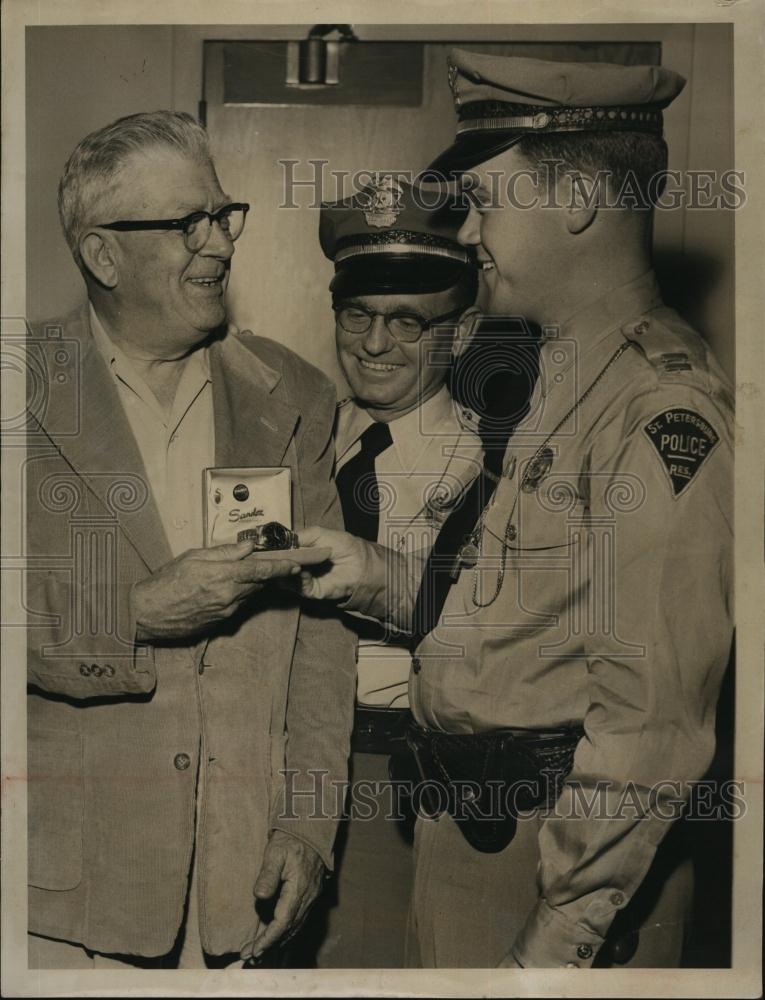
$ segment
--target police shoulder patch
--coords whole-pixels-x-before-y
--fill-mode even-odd
[[[719,441],[719,435],[707,420],[693,410],[678,407],[663,410],[645,425],[643,430],[659,456],[669,480],[674,498],[678,497],[684,492]]]

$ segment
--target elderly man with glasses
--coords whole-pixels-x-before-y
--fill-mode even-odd
[[[329,613],[317,614],[270,580],[298,572],[299,552],[267,560],[251,538],[205,547],[203,471],[215,467],[249,471],[289,468],[294,527],[315,521],[340,527],[340,509],[332,477],[335,392],[324,376],[274,342],[238,333],[226,324],[225,294],[235,242],[243,228],[248,205],[230,200],[219,184],[203,129],[186,114],[157,112],[126,117],[89,135],[74,149],[60,181],[59,204],[64,233],[86,284],[89,302],[78,313],[33,333],[30,345],[51,364],[31,365],[28,458],[29,901],[30,967],[220,967],[257,957],[299,925],[331,865],[338,807],[332,791],[345,780],[353,706],[355,637]],[[56,377],[56,366],[65,352],[80,364],[69,380]],[[276,898],[271,920],[255,904]]]

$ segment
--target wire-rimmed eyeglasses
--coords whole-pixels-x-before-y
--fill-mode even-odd
[[[347,305],[332,305],[339,324],[347,333],[362,334],[368,331],[377,317],[381,316],[394,339],[409,343],[417,342],[427,330],[440,324],[457,318],[464,310],[464,305],[440,316],[427,318],[405,311],[393,311],[389,313],[382,313],[367,309],[357,304]]]

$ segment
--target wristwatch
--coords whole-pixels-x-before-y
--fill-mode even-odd
[[[256,551],[270,551],[297,548],[299,544],[297,534],[278,522],[274,521],[239,531],[237,535],[237,541],[252,540]]]

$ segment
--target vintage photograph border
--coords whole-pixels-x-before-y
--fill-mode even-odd
[[[579,0],[444,2],[437,0],[337,3],[219,1],[213,4],[167,0],[161,5],[143,0],[66,0],[6,0],[2,12],[2,317],[26,316],[25,169],[25,27],[46,24],[281,24],[336,20],[349,23],[484,24],[496,20],[508,23],[607,23],[728,22],[734,24],[735,166],[746,174],[747,203],[736,216],[736,522],[737,666],[734,777],[745,782],[746,815],[735,822],[732,969],[628,970],[422,970],[102,971],[27,971],[26,930],[25,638],[23,627],[2,629],[2,995],[9,996],[140,995],[144,996],[239,995],[248,996],[343,995],[390,996],[638,996],[755,997],[761,994],[762,882],[763,611],[765,596],[763,569],[763,402],[764,230],[765,131],[761,114],[765,96],[762,48],[765,35],[764,0],[739,3],[734,0],[647,0],[637,8],[626,0],[595,4]],[[22,532],[17,470],[24,449],[4,449],[2,486],[3,548]],[[21,412],[23,401],[11,390],[2,399],[4,414]],[[10,579],[2,594],[4,612],[12,584]]]

